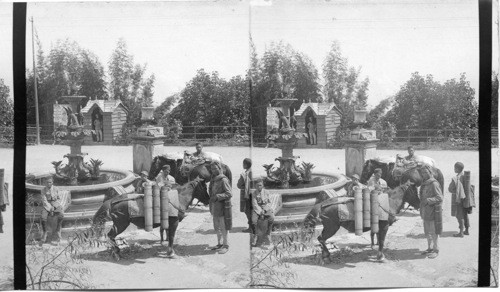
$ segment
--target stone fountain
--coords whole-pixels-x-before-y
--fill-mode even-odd
[[[63,156],[68,160],[65,165],[62,161],[52,162],[55,170],[54,172],[26,175],[26,225],[30,227],[40,219],[42,207],[41,200],[41,193],[47,178],[52,177],[55,185],[61,190],[68,191],[70,195],[67,201],[63,202],[65,213],[62,231],[64,236],[76,230],[89,227],[94,214],[101,205],[110,189],[116,186],[129,187],[135,180],[135,176],[131,171],[105,168],[101,168],[102,161],[90,159],[90,163],[83,161],[88,153],[82,153],[81,149],[85,136],[92,133],[88,130],[83,130],[82,116],[79,110],[81,101],[86,97],[82,96],[66,96],[62,98],[70,104],[66,109],[68,117],[68,125],[66,131],[59,131],[55,133],[66,145],[70,146],[70,153]]]
[[[300,224],[314,205],[328,198],[345,194],[344,186],[348,181],[344,175],[332,172],[323,173],[313,172],[314,164],[303,162],[299,167],[296,164],[300,157],[294,156],[293,150],[296,145],[298,140],[304,138],[304,134],[296,132],[296,130],[290,126],[290,107],[298,99],[278,99],[274,101],[281,109],[277,111],[280,123],[278,134],[270,137],[281,150],[283,154],[275,160],[281,163],[276,167],[272,164],[264,166],[267,175],[262,177],[266,188],[273,194],[277,194],[281,196],[281,204],[277,207],[275,217],[275,228],[281,231],[285,227],[288,229]]]

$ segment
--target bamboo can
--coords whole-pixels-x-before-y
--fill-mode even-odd
[[[164,229],[169,229],[168,214],[169,198],[168,194],[170,189],[169,187],[163,186],[161,189],[160,199],[161,205],[161,228]]]
[[[152,231],[153,229],[153,207],[152,188],[152,184],[148,182],[144,184],[144,210],[145,230],[148,231]]]
[[[231,230],[232,228],[232,208],[231,199],[227,199],[225,200],[224,201],[224,217],[225,229],[227,230]]]
[[[154,184],[152,188],[153,204],[153,224],[159,224],[161,223],[160,198],[160,186],[159,186],[156,184]]]
[[[363,204],[362,193],[362,189],[358,187],[354,187],[354,200],[355,230],[355,235],[362,235],[363,231]]]
[[[378,211],[379,213],[379,207],[378,196],[380,192],[381,191],[376,190],[372,190],[370,195],[371,203],[371,232],[376,233],[380,232],[379,231],[379,216]]]
[[[370,228],[371,226],[371,204],[370,191],[367,187],[362,190],[363,202],[363,228]]]

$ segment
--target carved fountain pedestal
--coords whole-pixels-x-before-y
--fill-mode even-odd
[[[290,127],[290,107],[297,99],[279,99],[274,102],[281,106],[281,110],[278,114],[280,121],[279,135],[273,139],[277,147],[281,149],[282,153],[281,157],[274,159],[280,162],[279,167],[265,166],[267,175],[263,177],[265,184],[271,195],[273,208],[275,212],[274,230],[278,232],[287,232],[294,229],[303,222],[304,218],[314,205],[328,197],[334,196],[342,194],[344,185],[346,184],[347,180],[344,175],[331,172],[324,173],[312,172],[313,165],[309,163],[304,163],[300,166],[295,165],[299,157],[293,155],[293,150],[299,139],[303,138],[303,134],[294,132],[296,130]]]

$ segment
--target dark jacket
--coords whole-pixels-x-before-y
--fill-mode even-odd
[[[435,220],[435,208],[439,208],[441,211],[443,199],[443,196],[441,188],[437,180],[433,178],[430,178],[422,183],[420,190],[420,214],[422,219],[429,221]]]
[[[210,198],[210,203],[209,205],[211,214],[215,217],[219,217],[224,216],[224,212],[225,200],[231,199],[232,195],[231,190],[231,186],[227,177],[222,174],[212,178],[210,182],[210,188],[209,192]]]

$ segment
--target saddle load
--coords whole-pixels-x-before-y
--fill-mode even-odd
[[[138,217],[143,217],[145,221],[145,231],[153,231],[153,224],[161,224],[162,229],[168,229],[168,216],[176,217],[179,216],[179,198],[177,190],[166,186],[160,187],[156,184],[149,183],[145,183],[144,188],[144,194],[135,193],[134,188],[130,186],[126,188],[119,186],[113,187],[112,189],[117,195],[111,203],[112,205],[123,201],[127,201],[129,214],[131,218]]]
[[[321,203],[321,210],[332,205],[337,205],[338,212],[338,216],[341,222],[344,221],[354,222],[354,229],[355,235],[362,235],[364,231],[370,230],[374,233],[377,233],[379,229],[379,220],[389,220],[389,217],[393,215],[389,213],[389,197],[387,193],[382,192],[379,190],[372,190],[369,188],[354,187],[354,197],[344,196],[335,196],[328,199]]]

